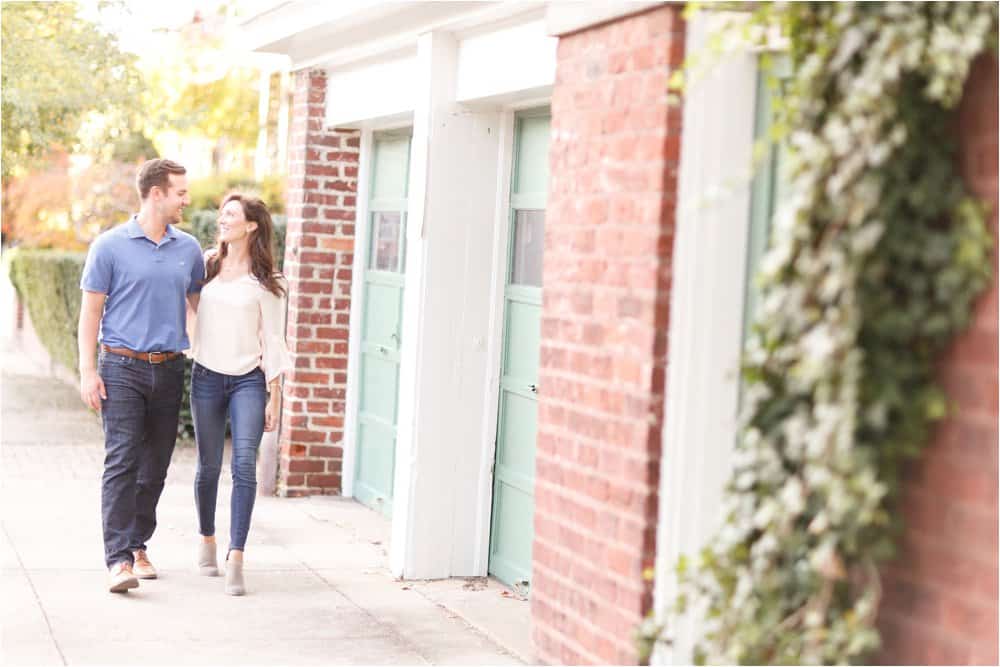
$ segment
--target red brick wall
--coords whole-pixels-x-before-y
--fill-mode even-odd
[[[540,659],[549,663],[635,663],[634,628],[651,605],[652,591],[641,575],[654,559],[670,285],[670,271],[681,110],[667,105],[668,68],[680,66],[685,48],[681,8],[672,4],[562,37],[558,46],[556,82],[552,100],[551,176],[546,228],[535,501],[536,505],[531,606],[534,643]]]
[[[997,254],[994,248],[992,284],[977,302],[971,327],[956,340],[941,364],[939,378],[958,409],[940,426],[920,461],[909,470],[903,503],[907,527],[899,557],[885,573],[886,591],[880,621],[884,641],[883,662],[894,664],[998,664],[998,313]],[[972,191],[992,205],[991,228],[996,239],[998,192],[998,72],[996,60],[984,56],[974,66],[959,113],[962,173]]]
[[[292,134],[289,148],[288,221],[284,270],[290,283],[287,341],[295,363],[294,371],[285,376],[280,444],[278,494],[289,496],[319,493],[341,493],[343,423],[347,373],[349,319],[360,133],[324,129],[326,77],[322,69],[296,72],[292,114]]]

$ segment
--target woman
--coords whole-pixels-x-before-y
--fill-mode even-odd
[[[277,422],[280,378],[292,366],[283,337],[285,283],[274,271],[272,253],[273,222],[262,200],[235,192],[225,198],[219,211],[217,247],[206,252],[206,278],[197,312],[192,348],[193,363],[191,401],[198,455],[195,483],[195,496],[201,536],[198,560],[200,574],[218,576],[215,534],[215,510],[228,412],[231,422],[233,487],[225,589],[231,595],[244,595],[243,555],[256,493],[256,456],[263,432],[273,430]]]

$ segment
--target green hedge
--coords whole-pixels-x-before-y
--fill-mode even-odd
[[[82,253],[19,248],[9,251],[9,269],[11,280],[21,301],[25,306],[40,340],[53,358],[75,373],[79,368],[77,331],[81,299],[79,286],[86,255]],[[194,211],[189,231],[195,235],[204,248],[214,244],[216,211]],[[183,439],[192,439],[194,434],[189,397],[191,361],[186,362],[184,390],[177,434]],[[283,262],[285,223],[283,216],[275,216],[276,259],[279,270]]]
[[[18,249],[10,251],[10,278],[19,298],[26,308],[39,338],[53,359],[75,372],[78,368],[77,330],[81,299],[79,285],[86,255],[82,253],[47,250]]]

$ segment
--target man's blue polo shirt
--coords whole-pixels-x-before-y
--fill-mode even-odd
[[[164,236],[158,244],[147,237],[138,223],[136,215],[128,221],[99,235],[90,246],[80,285],[82,290],[107,294],[100,330],[100,342],[112,347],[123,347],[136,351],[181,351],[190,347],[185,327],[186,318],[185,295],[200,291],[205,272],[201,248],[194,237],[168,225]]]

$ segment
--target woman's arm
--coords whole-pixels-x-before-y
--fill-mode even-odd
[[[273,430],[276,426],[280,396],[281,375],[294,367],[284,339],[285,318],[285,299],[264,289],[260,304],[260,334],[262,351],[261,366],[265,374],[269,395],[269,399],[265,416],[265,430]]]

